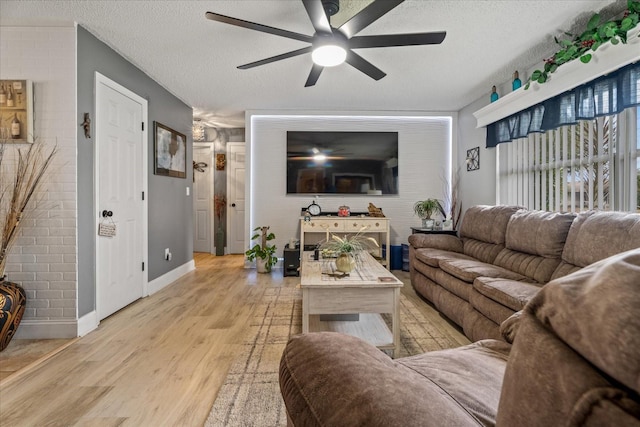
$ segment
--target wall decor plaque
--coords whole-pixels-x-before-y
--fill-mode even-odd
[[[33,84],[31,80],[9,79],[4,80],[0,80],[0,142],[14,142],[18,143],[33,142],[33,134],[34,130],[33,117]]]

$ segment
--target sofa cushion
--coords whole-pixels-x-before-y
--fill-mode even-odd
[[[640,340],[640,249],[635,249],[606,259],[569,275],[551,282],[532,300],[526,310],[532,313],[561,339],[577,352],[607,374],[640,393],[640,352],[638,344]]]
[[[439,268],[435,270],[434,280],[441,287],[449,293],[451,293],[464,300],[465,301],[469,301],[469,295],[472,288],[472,284],[456,277],[451,275]]]
[[[640,389],[640,317],[637,312],[640,305],[640,249],[635,249],[609,258],[584,268],[570,275],[550,282],[536,295],[524,309],[505,374],[502,394],[498,413],[497,426],[532,425],[556,425],[559,420],[565,420],[568,426],[625,425],[638,425],[640,418],[640,404],[638,396]],[[531,414],[536,414],[536,423],[531,424]]]
[[[493,263],[498,255],[504,248],[503,244],[499,245],[465,237],[466,238],[462,238],[463,244],[463,253],[480,261],[487,263]]]
[[[509,317],[516,311],[499,303],[489,298],[472,288],[469,297],[469,302],[473,309],[480,313],[494,323],[495,323],[496,327]]]
[[[289,416],[295,425],[316,426],[387,426],[391,425],[416,426],[473,426],[494,424],[504,370],[510,347],[506,342],[486,341],[455,349],[431,352],[394,361],[375,347],[357,338],[337,333],[324,332],[299,335],[291,338],[282,355],[280,367],[280,387]]]
[[[450,259],[439,261],[439,267],[446,272],[466,282],[471,283],[478,277],[495,277],[516,280],[529,280],[524,276],[513,272],[501,267],[475,260],[461,259]]]
[[[509,220],[512,215],[522,207],[515,206],[491,206],[477,205],[469,208],[464,215],[460,230],[460,236],[498,245],[503,245],[505,242],[506,229]]]
[[[552,212],[521,210],[512,215],[507,226],[505,242],[505,247],[511,250],[548,258],[560,258],[563,250],[568,233],[576,214]]]
[[[409,236],[408,240],[409,244],[415,248],[434,248],[454,252],[462,252],[462,242],[458,237],[444,234],[431,234],[417,233]]]
[[[631,213],[587,211],[578,215],[571,226],[562,255],[562,260],[578,267],[584,267],[613,255],[632,249],[640,247],[640,215]]]
[[[468,256],[461,253],[453,252],[447,250],[428,248],[420,248],[416,250],[415,255],[417,259],[433,267],[438,267],[441,260],[450,260],[459,259],[474,260],[474,258]]]
[[[541,287],[539,284],[523,282],[500,278],[478,277],[473,281],[473,287],[476,291],[490,299],[510,308],[515,311],[522,310],[525,305],[540,291]]]
[[[539,283],[547,283],[551,278],[556,269],[561,262],[560,258],[547,258],[540,256],[515,251],[505,248],[499,253],[494,262],[495,265],[500,266],[511,271],[521,274]]]

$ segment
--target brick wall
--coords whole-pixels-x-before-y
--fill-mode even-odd
[[[10,280],[22,283],[27,293],[28,299],[23,324],[18,332],[31,337],[42,337],[56,335],[75,336],[75,321],[77,317],[77,284],[76,131],[76,69],[76,27],[0,27],[0,79],[28,79],[34,82],[35,103],[34,108],[35,119],[34,134],[40,142],[58,145],[58,153],[48,175],[32,216],[25,221],[24,228],[8,260],[6,272]]]

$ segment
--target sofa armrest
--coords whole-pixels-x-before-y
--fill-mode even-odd
[[[414,248],[432,248],[444,250],[461,253],[463,252],[463,243],[461,239],[456,236],[441,234],[411,234],[408,239],[410,245]]]
[[[504,340],[509,343],[513,344],[517,334],[520,324],[520,320],[522,316],[522,310],[516,312],[509,317],[500,324],[500,333]]]

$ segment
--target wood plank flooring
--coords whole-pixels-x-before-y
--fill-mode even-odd
[[[300,282],[298,277],[282,277],[281,269],[267,275],[257,274],[253,269],[243,269],[243,256],[214,257],[204,254],[195,254],[196,269],[152,296],[140,300],[102,321],[98,329],[79,339],[43,363],[0,388],[0,425],[5,426],[201,426],[205,420],[235,356],[240,349],[241,340],[251,314],[266,288],[279,286],[294,287]],[[467,339],[424,302],[420,302],[429,318],[441,330],[461,345],[468,343]],[[405,285],[402,292],[411,299],[419,299],[411,287]],[[394,272],[402,280],[408,285],[408,273]]]

